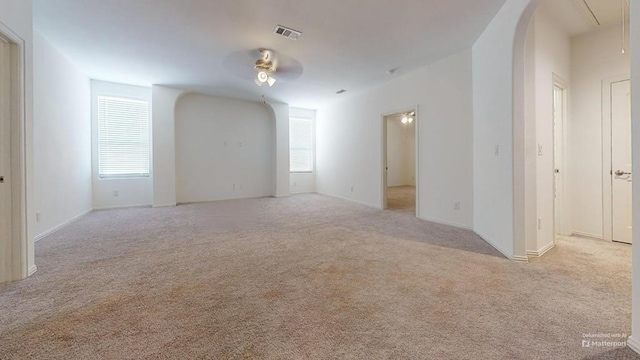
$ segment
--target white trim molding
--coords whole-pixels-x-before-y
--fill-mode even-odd
[[[627,346],[637,353],[640,354],[640,342],[636,341],[632,334],[627,340]]]
[[[73,223],[87,215],[93,211],[93,209],[89,209],[78,215],[42,233],[34,237],[36,242],[60,230]]]
[[[37,272],[38,269],[36,265],[35,264],[31,266],[28,271],[28,276],[30,276]]]
[[[152,208],[156,208],[171,207],[176,207],[177,205],[177,203],[172,203],[170,204],[155,204],[151,205]]]
[[[104,207],[94,208],[93,211],[104,210],[124,209],[133,208],[150,208],[155,206],[150,205],[152,204],[131,204],[133,205],[129,205],[117,206],[119,205]],[[167,207],[172,206],[176,206],[175,204],[173,205],[167,205]],[[159,207],[164,207],[166,206],[160,206]]]
[[[572,231],[570,236],[592,239],[597,240],[604,240],[603,236],[599,235],[592,234],[576,231]]]
[[[470,231],[473,231],[473,228],[471,226],[460,224],[453,222],[437,218],[429,217],[419,217],[419,219],[435,223],[452,227]]]
[[[536,251],[535,251],[530,250],[525,253],[529,256],[540,257],[555,247],[555,242],[550,242],[550,243],[540,249]]]
[[[380,210],[382,210],[380,206],[378,206],[371,204],[352,199],[347,198],[335,195],[325,193],[317,192],[317,194],[338,199],[343,200],[350,202],[370,208]]]
[[[498,245],[494,242],[488,239],[491,239],[475,230],[473,230],[476,235],[477,235],[490,245],[500,252],[501,253],[508,259],[514,261],[528,263],[529,261],[528,257],[526,256],[512,255],[505,251],[502,247]]]

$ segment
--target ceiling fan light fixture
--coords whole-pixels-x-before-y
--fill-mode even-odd
[[[276,79],[270,76],[267,78],[267,82],[270,87],[274,85],[276,81]]]
[[[267,82],[269,77],[266,72],[263,71],[259,71],[257,75],[257,80],[262,83],[263,83]]]

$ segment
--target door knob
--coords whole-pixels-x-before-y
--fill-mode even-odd
[[[631,172],[625,172],[621,170],[616,170],[614,174],[617,176],[631,175]]]

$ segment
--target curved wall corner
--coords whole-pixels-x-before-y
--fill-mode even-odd
[[[520,232],[520,210],[514,209],[520,205],[521,175],[514,167],[523,145],[516,137],[519,125],[514,117],[524,117],[524,105],[515,103],[514,88],[521,86],[524,90],[524,84],[515,85],[518,79],[514,79],[514,70],[520,65],[514,64],[514,52],[520,45],[521,39],[523,51],[527,25],[539,0],[507,0],[472,48],[473,56],[473,102],[474,118],[473,122],[474,158],[474,193],[473,228],[476,233],[510,259],[527,261],[524,238]]]
[[[178,100],[189,92],[185,90],[157,85],[152,85],[152,153],[153,175],[153,207],[172,206],[176,206],[176,185],[175,162],[175,106]]]
[[[290,195],[290,168],[289,163],[290,159],[289,154],[289,105],[283,103],[265,102],[265,105],[270,108],[273,113],[275,121],[275,144],[273,158],[275,163],[275,167],[273,183],[273,197],[282,197]]]

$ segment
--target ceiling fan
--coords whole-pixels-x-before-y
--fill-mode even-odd
[[[284,82],[285,83],[295,80],[302,76],[303,72],[303,68],[300,62],[293,58],[283,53],[270,49],[258,48],[260,49],[252,49],[236,51],[225,57],[223,61],[223,67],[232,74],[240,78],[248,80],[253,80],[259,86],[266,84],[269,86],[275,84],[277,78],[278,83]]]
[[[256,71],[256,77],[254,80],[257,85],[261,86],[266,83],[270,87],[275,84],[276,80],[272,75],[277,71],[277,62],[274,58],[272,50],[262,49],[260,50],[261,58],[255,62],[254,68]]]

